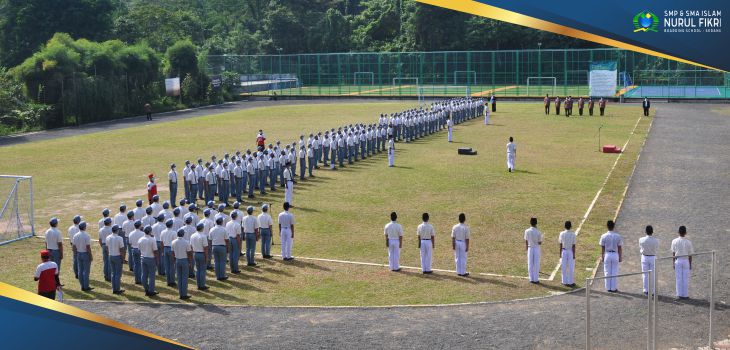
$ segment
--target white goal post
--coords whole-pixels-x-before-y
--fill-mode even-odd
[[[15,241],[35,235],[34,218],[34,208],[33,185],[31,176],[7,175],[0,175],[0,245]]]
[[[529,96],[530,94],[531,80],[543,81],[546,80],[552,80],[552,95],[555,95],[556,91],[556,85],[557,79],[554,77],[528,77],[527,80],[527,95]],[[538,93],[542,94],[542,90],[541,87],[545,85],[547,84],[538,84],[536,85],[541,89],[538,89]],[[550,87],[550,83],[546,85]],[[533,84],[534,88],[535,84]],[[532,90],[535,91],[535,89]]]
[[[372,72],[360,71],[362,72],[354,72],[353,75],[353,85],[374,85],[374,73]],[[369,76],[370,83],[368,84],[364,84],[359,82],[365,82],[364,78],[366,78]],[[358,80],[358,77],[361,77],[360,80]]]
[[[477,76],[476,71],[470,70],[468,71],[454,71],[453,74],[453,85],[476,85]],[[458,82],[458,77],[461,72],[462,76],[466,78],[466,80],[465,84],[461,83]],[[469,82],[469,77],[473,78],[471,82]]]
[[[393,86],[404,85],[412,85],[419,86],[419,79],[416,77],[394,77],[392,82]],[[412,81],[415,83],[413,84],[406,84],[400,82],[402,81]]]

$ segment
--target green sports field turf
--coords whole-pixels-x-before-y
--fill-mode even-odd
[[[587,96],[589,92],[589,86],[558,86],[554,88],[550,86],[529,86],[529,90],[526,85],[475,85],[471,86],[447,85],[417,85],[405,82],[401,85],[339,85],[305,86],[296,88],[262,91],[253,94],[258,95],[271,95],[275,93],[281,96],[295,95],[310,96],[417,96],[420,90],[423,96],[466,96],[468,90],[471,96],[476,97],[484,96],[488,97],[493,93],[497,96],[527,96],[538,97],[546,94],[564,96]]]
[[[525,279],[481,276],[477,273],[488,273],[527,276],[522,233],[532,215],[538,217],[545,237],[541,277],[548,278],[558,261],[557,236],[564,220],[572,220],[576,227],[618,157],[597,152],[596,130],[603,124],[602,142],[623,145],[629,139],[628,149],[618,162],[580,235],[576,271],[579,284],[596,264],[598,239],[606,219],[613,218],[651,119],[639,119],[639,108],[611,105],[605,118],[568,118],[543,115],[541,103],[504,103],[493,116],[489,127],[478,118],[455,127],[454,144],[447,144],[445,131],[410,144],[397,143],[396,168],[388,168],[384,153],[335,172],[320,169],[313,178],[296,184],[294,199],[297,224],[293,255],[374,263],[388,263],[382,232],[391,211],[397,211],[405,232],[401,265],[419,266],[419,255],[414,237],[422,211],[430,212],[437,234],[433,268],[454,270],[453,254],[448,236],[459,212],[465,212],[472,231],[472,244],[469,254],[470,278],[464,279],[445,272],[425,277],[416,271],[390,273],[387,268],[305,260],[284,263],[279,260],[261,262],[259,269],[243,268],[243,275],[232,275],[230,282],[216,282],[209,273],[210,292],[192,292],[194,302],[267,305],[373,305],[446,303],[499,300],[539,296],[566,289],[559,285],[559,279],[533,287]],[[271,141],[292,142],[301,132],[311,132],[360,121],[375,121],[380,113],[399,111],[414,105],[413,101],[401,103],[302,105],[262,108],[0,148],[8,173],[33,175],[36,188],[37,223],[41,233],[49,216],[59,216],[64,234],[73,214],[82,214],[94,228],[104,206],[115,210],[121,201],[131,205],[135,199],[145,197],[146,174],[152,171],[162,178],[168,164],[252,147],[257,129],[263,128]],[[43,243],[37,237],[0,247],[0,280],[33,291],[32,275]],[[72,276],[70,253],[64,261],[62,272],[67,298],[115,300],[146,300],[140,286],[130,285],[131,274],[124,273],[125,296],[111,296],[109,284],[102,279],[99,251],[92,267],[92,293],[82,293]],[[505,145],[509,136],[514,136],[518,146],[517,173],[506,172]],[[281,190],[244,203],[259,206],[263,202],[272,203],[277,214],[284,198]],[[176,301],[175,290],[164,286],[164,279],[157,279],[161,301]],[[479,156],[457,156],[456,147],[475,147]],[[163,183],[160,194],[168,196]]]

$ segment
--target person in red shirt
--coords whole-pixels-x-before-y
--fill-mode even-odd
[[[150,205],[153,203],[153,196],[157,195],[157,186],[154,180],[154,175],[155,174],[151,173],[148,175],[149,181],[147,187],[148,197],[148,201]]]
[[[56,263],[50,260],[50,252],[47,250],[43,250],[39,253],[41,254],[42,263],[37,266],[34,278],[35,281],[38,281],[38,294],[53,300],[55,300],[56,295],[56,291],[60,284],[58,267]]]
[[[259,130],[256,140],[257,145],[257,149],[262,152],[265,146],[265,141],[266,139],[262,130]]]

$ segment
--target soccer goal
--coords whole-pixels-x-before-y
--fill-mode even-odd
[[[353,85],[374,85],[374,73],[372,72],[354,72],[353,75]]]
[[[533,94],[541,95],[544,92],[543,87],[546,87],[552,91],[550,95],[555,95],[556,91],[556,83],[557,81],[555,77],[527,77],[527,95],[530,96],[530,89],[532,86]]]
[[[476,71],[453,71],[453,85],[476,85]]]
[[[4,175],[0,175],[0,193],[5,194],[1,197],[0,218],[0,245],[8,243],[35,235],[34,222],[33,184],[31,176]]]
[[[394,77],[392,81],[393,86],[412,85],[419,86],[419,79],[416,77]]]

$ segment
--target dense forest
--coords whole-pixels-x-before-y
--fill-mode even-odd
[[[275,54],[331,52],[475,50],[536,48],[539,41],[543,48],[596,47],[593,43],[417,3],[412,0],[43,0],[0,0],[0,132],[74,124],[138,113],[143,101],[150,100],[160,109],[219,102],[233,97],[224,91],[218,94],[210,89],[210,81],[197,65],[208,54]],[[176,101],[160,96],[160,79],[172,71],[183,77],[183,99]],[[123,89],[125,99],[118,98]]]

